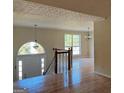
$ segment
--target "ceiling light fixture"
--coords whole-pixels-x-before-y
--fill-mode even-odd
[[[38,49],[37,40],[37,33],[36,28],[37,30],[37,24],[35,24],[34,27],[34,41],[35,43],[33,47],[36,49],[37,47]]]
[[[92,38],[90,31],[90,28],[88,26],[88,32],[86,36],[85,35],[86,40],[87,38],[88,40]]]

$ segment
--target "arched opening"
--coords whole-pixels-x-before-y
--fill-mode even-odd
[[[17,59],[17,74],[18,80],[22,80],[24,78],[32,77],[38,75],[42,75],[44,71],[44,67],[45,55],[45,51],[43,46],[36,42],[28,42],[24,44],[20,47],[17,56],[18,54]]]
[[[18,55],[24,55],[37,54],[44,54],[45,52],[44,47],[43,49],[43,45],[42,47],[39,43],[33,42],[29,42],[24,44],[20,47],[20,48],[18,52]]]

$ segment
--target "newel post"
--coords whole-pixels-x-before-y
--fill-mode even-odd
[[[55,69],[54,67],[55,70],[56,75],[57,73],[57,49],[55,49]]]

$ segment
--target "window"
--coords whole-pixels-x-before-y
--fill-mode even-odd
[[[41,74],[43,74],[44,70],[44,58],[41,58]]]
[[[19,60],[18,63],[18,72],[19,80],[22,80],[22,60]]]
[[[81,39],[80,41],[80,35],[75,35],[69,34],[65,34],[65,49],[67,49],[71,47],[73,47],[73,54],[75,55],[79,55],[80,53],[80,43]]]
[[[21,48],[19,50],[18,55],[22,55],[35,54],[41,54],[45,53],[45,51],[43,47],[39,44],[35,42],[29,42],[21,46]]]

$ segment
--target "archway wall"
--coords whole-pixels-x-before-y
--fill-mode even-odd
[[[13,36],[14,40],[13,38],[13,64],[14,62],[13,67],[14,67],[13,72],[14,81],[17,80],[16,75],[16,70],[15,68],[16,64],[16,60],[19,48],[24,44],[28,42],[30,42],[34,41],[34,33],[33,28],[21,27],[14,27],[14,31]],[[45,32],[44,33],[44,29],[43,31],[38,31],[37,33],[37,37],[38,43],[42,45],[44,48],[45,49],[46,61],[47,62],[50,62],[53,56],[53,52],[52,48],[54,47],[58,47],[62,46],[62,44],[57,44],[60,45],[60,46],[55,46],[56,39],[55,34],[53,37],[52,32],[53,31]],[[51,40],[52,42],[49,41]],[[47,64],[49,63],[45,63]],[[43,33],[40,33],[41,32]],[[50,32],[52,33],[49,33]],[[63,43],[64,45],[64,42]]]
[[[89,40],[85,39],[85,35],[88,33],[84,31],[72,31],[57,29],[41,28],[39,29],[37,29],[37,39],[39,44],[40,44],[44,47],[46,56],[46,61],[49,65],[49,63],[53,57],[54,56],[53,52],[54,53],[52,49],[55,48],[64,48],[64,35],[65,33],[72,34],[81,34],[81,42],[82,44],[81,49],[82,47],[81,55],[78,57],[83,58],[88,58],[89,56],[89,46],[88,41]],[[13,67],[15,66],[17,55],[19,48],[24,44],[28,42],[30,42],[34,41],[34,30],[33,32],[34,28],[32,27],[24,27],[14,26],[13,39],[13,57],[14,65]],[[13,70],[14,75],[13,78],[14,76],[14,81],[16,80],[15,69],[15,67]]]
[[[96,73],[109,77],[111,77],[111,17],[108,17],[106,20],[102,21],[95,22],[94,27],[94,54],[95,52],[94,59],[95,59],[94,61],[95,69],[94,69]]]

